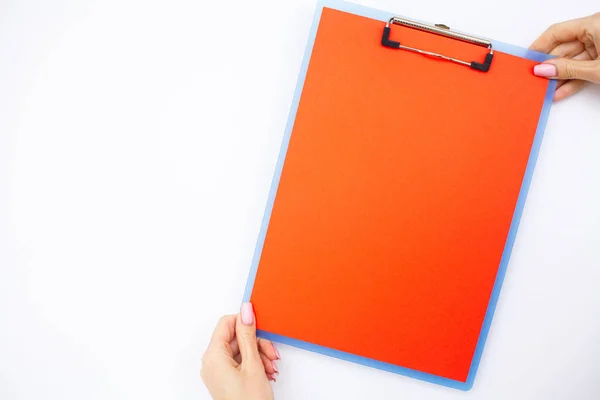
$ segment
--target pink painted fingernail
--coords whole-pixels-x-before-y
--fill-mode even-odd
[[[273,368],[275,372],[275,374],[278,374],[279,372],[277,367],[274,361],[271,361],[272,363]]]
[[[252,325],[254,321],[254,316],[252,304],[248,302],[242,304],[241,309],[241,320],[244,325]]]
[[[539,64],[534,67],[534,73],[536,76],[545,77],[553,77],[557,76],[558,72],[556,66],[552,64]]]
[[[274,346],[272,347],[274,348],[277,358],[277,359],[281,359],[280,353],[279,353],[278,349]]]

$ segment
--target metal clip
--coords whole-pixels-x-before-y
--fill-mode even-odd
[[[435,57],[470,67],[470,68],[484,72],[488,72],[493,58],[493,50],[491,41],[486,39],[458,32],[451,31],[449,27],[443,24],[438,24],[432,25],[398,17],[392,17],[385,25],[381,42],[385,46],[398,49],[406,50],[417,53]],[[398,42],[389,40],[392,24],[400,25],[443,36],[488,48],[490,52],[486,55],[484,63],[479,63],[474,61],[468,62],[437,53],[427,51],[402,45]]]

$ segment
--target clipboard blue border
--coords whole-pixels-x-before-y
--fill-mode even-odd
[[[556,81],[549,81],[545,98],[527,166],[497,275],[466,382],[458,381],[348,353],[296,339],[260,330],[256,333],[259,337],[329,356],[440,385],[465,391],[472,389],[480,363],[505,276],[537,160],[550,111],[556,86]],[[279,183],[307,72],[315,39],[323,8],[326,7],[386,22],[390,17],[399,15],[338,0],[319,0],[310,31],[288,119],[267,202],[266,207],[243,298],[244,302],[250,301],[252,291]],[[539,62],[551,59],[550,55],[496,41],[492,41],[495,50]]]

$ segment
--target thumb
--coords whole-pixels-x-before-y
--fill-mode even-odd
[[[242,304],[240,313],[238,315],[236,326],[236,335],[239,346],[242,359],[242,369],[251,369],[256,367],[263,368],[262,361],[259,354],[256,333],[256,327],[254,314],[252,304],[248,302]]]
[[[577,60],[562,58],[553,59],[534,67],[534,74],[538,76],[564,80],[575,79],[584,80],[596,83],[600,83],[600,60]]]

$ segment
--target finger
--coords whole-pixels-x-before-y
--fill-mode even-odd
[[[587,61],[588,60],[593,60],[596,58],[593,58],[590,54],[587,49],[584,49],[582,52],[572,57],[573,60]]]
[[[261,338],[257,338],[258,345],[258,349],[260,354],[264,354],[268,359],[272,360],[276,360],[280,359],[279,353],[272,342],[266,339]],[[234,358],[240,354],[239,345],[237,339],[238,338],[234,338],[230,344],[232,354]]]
[[[270,381],[276,382],[276,375],[270,374],[267,375],[267,376]]]
[[[600,58],[600,52],[599,54],[600,48],[600,44],[598,45],[598,49],[594,43],[586,43],[585,46],[585,50],[588,55],[589,59],[595,59]],[[600,41],[600,34],[598,38]]]
[[[549,53],[549,54],[557,57],[572,58],[577,55],[584,51],[585,51],[585,45],[578,41],[570,41],[572,42],[562,43],[553,48]]]
[[[280,356],[278,350],[277,350],[272,342],[266,339],[259,338],[258,341],[258,348],[261,353],[265,355],[271,360],[276,360],[280,359]]]
[[[251,370],[255,370],[263,368],[258,349],[256,334],[256,328],[254,312],[251,303],[242,303],[241,312],[237,315],[236,330],[236,335],[242,359],[242,369]]]
[[[584,86],[586,82],[581,80],[573,80],[566,83],[556,90],[554,96],[554,101],[559,101],[571,96],[579,91]]]
[[[596,83],[600,83],[600,60],[587,60],[585,61],[560,58],[546,61],[545,63],[534,66],[534,75],[555,79],[578,79],[585,80]]]
[[[275,364],[275,362],[269,359],[264,354],[260,354],[261,360],[263,364],[265,372],[267,373],[267,375],[271,374],[275,374],[279,372],[277,367]]]
[[[234,338],[230,344],[231,350],[234,357],[240,353],[239,346],[237,339],[238,338]]]
[[[231,354],[231,349],[230,344],[233,340],[235,336],[236,315],[226,315],[221,318],[217,324],[209,344],[209,349],[221,349],[226,351]]]
[[[549,60],[547,63],[555,65],[557,70],[555,78],[558,79],[577,79],[584,80],[596,83],[600,83],[600,60],[582,60],[559,58],[557,59]]]
[[[573,60],[590,60],[593,58],[592,57],[585,47],[580,53],[572,57]],[[556,90],[557,89],[558,89],[568,82],[571,82],[571,80],[561,80],[557,82]]]
[[[579,18],[550,26],[539,38],[534,41],[530,47],[530,49],[546,53],[550,52],[554,48],[561,43],[569,42],[577,40],[583,42],[585,38],[585,28],[586,18]]]

